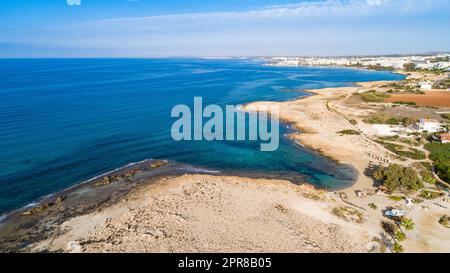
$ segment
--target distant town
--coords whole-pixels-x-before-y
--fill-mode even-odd
[[[442,53],[444,54],[422,55],[400,56],[371,56],[335,57],[274,57],[269,65],[276,66],[338,66],[359,67],[363,67],[375,70],[394,70],[398,69],[419,70],[448,70],[450,67],[450,53]]]

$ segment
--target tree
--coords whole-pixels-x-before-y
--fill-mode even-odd
[[[424,187],[423,184],[417,173],[414,169],[407,167],[403,167],[397,164],[392,164],[386,168],[384,167],[379,169],[373,173],[373,178],[377,180],[382,180],[384,185],[392,192],[399,191],[403,193],[413,193]]]
[[[413,221],[409,218],[403,217],[400,222],[400,225],[404,227],[406,230],[411,231],[414,229],[415,225]]]
[[[406,235],[402,232],[399,230],[398,230],[395,235],[395,237],[394,237],[397,242],[401,242],[405,240],[406,239]]]
[[[435,165],[435,170],[438,176],[446,182],[450,182],[450,143],[444,143],[446,144],[438,143],[429,143],[424,146],[430,153],[430,159],[434,161]]]
[[[392,248],[392,251],[395,253],[403,253],[404,251],[403,246],[398,243],[395,243]]]

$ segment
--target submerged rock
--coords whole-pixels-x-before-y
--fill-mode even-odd
[[[95,183],[94,185],[97,186],[102,186],[110,184],[118,179],[118,176],[116,175],[112,176],[107,176],[102,179],[104,180],[101,180]]]
[[[38,206],[26,211],[21,215],[25,216],[29,216],[37,214],[42,212],[51,206],[55,204],[53,203],[46,203],[39,206]]]
[[[62,202],[66,199],[66,196],[64,195],[60,195],[62,196],[58,196],[56,199],[55,203],[58,204]]]
[[[151,168],[159,168],[164,166],[168,164],[168,161],[166,160],[157,160],[153,162],[149,165],[150,167]]]
[[[131,177],[135,175],[135,174],[139,172],[138,170],[132,170],[128,171],[125,175],[125,177]]]
[[[37,214],[42,212],[49,208],[62,202],[66,199],[66,196],[64,195],[60,195],[53,201],[47,202],[40,205],[36,207],[30,209],[21,214],[24,216],[29,216]]]

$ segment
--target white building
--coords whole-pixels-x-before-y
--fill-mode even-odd
[[[421,90],[423,90],[427,91],[432,90],[433,84],[429,82],[420,82],[419,85]]]
[[[435,132],[439,132],[442,129],[441,124],[439,121],[432,119],[426,119],[422,118],[415,124],[414,129],[421,131],[425,131],[433,133]]]

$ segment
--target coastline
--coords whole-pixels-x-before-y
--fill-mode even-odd
[[[129,164],[89,179],[65,189],[45,196],[38,200],[20,208],[2,215],[0,226],[0,252],[30,252],[30,246],[58,235],[60,231],[61,224],[81,216],[93,214],[100,212],[107,208],[126,202],[129,195],[140,191],[150,185],[162,183],[187,175],[200,176],[205,175],[219,179],[230,177],[246,181],[266,181],[270,182],[280,180],[284,183],[299,186],[304,186],[319,191],[324,190],[306,182],[305,178],[301,174],[285,172],[227,171],[219,171],[166,160],[149,159]]]
[[[186,252],[315,252],[366,252],[365,240],[370,240],[363,227],[353,225],[345,220],[333,218],[331,211],[336,204],[342,204],[332,193],[315,189],[309,185],[295,185],[286,180],[272,179],[255,179],[232,176],[192,175],[187,174],[180,176],[160,179],[153,183],[137,188],[121,201],[105,207],[101,210],[71,218],[60,225],[58,234],[30,245],[25,251],[30,252],[50,251],[55,252]]]
[[[370,161],[365,154],[368,149],[374,149],[374,147],[369,147],[370,143],[360,142],[360,136],[343,136],[338,133],[339,131],[353,129],[348,123],[342,120],[342,118],[327,109],[327,104],[337,100],[342,100],[343,95],[346,99],[360,88],[377,85],[382,85],[388,82],[397,82],[395,81],[376,81],[374,82],[355,82],[353,86],[307,90],[304,91],[313,95],[294,100],[283,102],[255,102],[249,103],[243,106],[243,110],[248,111],[259,111],[260,107],[267,108],[271,106],[278,106],[280,110],[279,117],[282,121],[292,125],[300,132],[291,134],[290,138],[294,141],[335,161],[340,164],[346,164],[355,168],[359,173],[358,178],[354,185],[343,191],[353,191],[358,188],[371,186],[372,180],[364,178],[364,172],[368,166]],[[378,156],[392,159],[389,151],[385,151]]]
[[[352,125],[328,108],[339,107],[339,103],[361,88],[383,85],[388,81],[356,82],[353,86],[307,90],[312,95],[282,102],[253,102],[243,106],[243,111],[256,111],[260,105],[280,105],[280,119],[294,129],[288,136],[293,142],[319,153],[341,164],[352,166],[360,175],[351,187],[338,191],[325,191],[308,184],[298,176],[298,184],[291,177],[274,173],[216,172],[163,160],[142,161],[88,180],[42,201],[38,205],[54,203],[33,215],[24,216],[25,208],[16,212],[0,230],[1,252],[160,252],[383,252],[380,242],[384,240],[380,223],[383,219],[382,215],[367,208],[365,202],[370,201],[386,206],[396,206],[395,201],[377,195],[365,200],[349,194],[357,190],[372,188],[373,181],[364,174],[372,163],[387,164],[366,155],[368,151],[395,163],[396,158],[360,136],[340,135],[339,130],[351,129]],[[410,241],[406,242],[409,251],[428,251],[445,252],[448,237],[434,239],[433,248],[427,243],[416,244]],[[414,234],[415,241],[426,242],[426,234]],[[337,215],[335,210],[351,210],[351,215]],[[423,220],[423,213],[416,211],[414,216]],[[340,193],[345,193],[351,197],[344,200]],[[111,182],[104,178],[118,176]],[[63,195],[64,199],[57,203],[57,198]]]
[[[118,174],[123,176],[128,170],[139,170],[154,160],[144,160],[139,162],[127,164],[127,165],[94,177],[63,190],[48,195],[19,209],[10,212],[5,214],[0,224],[0,240],[12,230],[31,221],[35,225],[44,227],[50,218],[58,218],[58,222],[62,222],[80,215],[88,214],[105,206],[110,206],[127,197],[126,195],[144,185],[160,179],[168,179],[185,174],[206,174],[211,172],[205,169],[172,162],[165,166],[158,167],[156,173],[147,174],[141,179],[142,185],[133,180],[125,186],[112,183],[102,187],[95,187],[95,184],[107,177]],[[308,183],[298,175],[289,175],[272,173],[261,173],[255,172],[252,174],[237,170],[233,172],[218,172],[214,175],[225,177],[237,175],[243,179],[254,179],[258,180],[271,179],[287,179],[288,183],[301,184]],[[292,133],[288,136],[293,142],[293,149],[297,149],[296,145],[307,147],[309,149],[333,160],[340,164],[347,165],[357,170],[350,162],[344,162],[322,151],[307,143],[300,142],[292,136],[303,135],[309,131],[304,127],[300,127],[291,120],[280,117],[287,125],[292,125],[296,130],[300,129],[301,133]],[[78,195],[76,199],[82,205],[73,213],[65,213],[66,209],[60,209],[56,211],[59,207],[59,204],[53,205],[59,197],[64,196],[64,206],[70,206],[70,196],[87,191],[92,191],[90,195],[82,197]],[[322,89],[315,89],[311,90],[303,90],[311,95],[303,96],[286,101],[275,103],[286,104],[293,103],[315,97],[320,94]],[[45,213],[37,213],[31,217],[24,218],[23,214],[28,210],[35,208],[39,208],[48,204],[53,204],[50,209],[44,208]],[[29,243],[33,243],[42,239],[47,236],[38,236],[35,238],[28,238]],[[27,234],[31,231],[27,227],[15,234]],[[355,88],[353,84],[345,88]],[[5,244],[2,245],[3,250],[7,249]],[[254,104],[259,102],[254,102],[246,105]],[[12,249],[18,250],[18,248],[12,247]],[[94,191],[97,196],[93,196]]]

